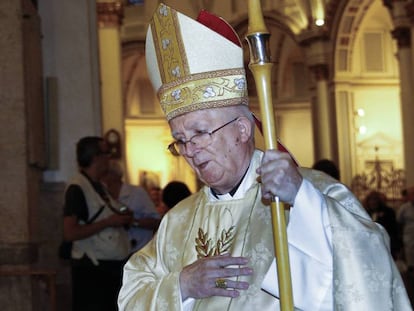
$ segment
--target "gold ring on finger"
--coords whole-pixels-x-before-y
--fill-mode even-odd
[[[219,278],[217,280],[216,278],[215,284],[216,288],[223,288],[223,289],[227,288],[227,281],[225,279]]]

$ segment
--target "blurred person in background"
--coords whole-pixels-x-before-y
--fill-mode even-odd
[[[106,186],[110,194],[125,207],[132,211],[134,220],[128,228],[128,232],[131,245],[131,251],[132,253],[140,249],[151,240],[160,223],[161,216],[157,211],[153,202],[144,188],[140,186],[128,184],[123,181],[123,170],[120,164],[116,160],[111,160],[109,163],[108,170],[101,180]]]
[[[314,164],[312,167],[313,169],[321,171],[329,175],[337,180],[340,180],[340,174],[339,170],[337,166],[332,160],[327,159],[323,159],[314,163]]]
[[[186,184],[182,182],[178,181],[171,181],[163,188],[162,195],[162,200],[164,203],[168,208],[169,209],[173,208],[176,204],[187,197],[191,195],[191,192]]]
[[[124,228],[132,223],[132,213],[123,212],[119,203],[111,197],[100,180],[107,170],[110,153],[104,140],[100,137],[90,136],[79,139],[76,147],[76,154],[79,169],[68,183],[65,193],[63,227],[64,240],[73,242],[71,253],[72,292],[72,303],[73,311],[117,311],[116,301],[122,278],[122,268],[130,253],[128,234]]]
[[[371,217],[374,221],[380,224],[384,227],[388,234],[390,238],[391,251],[392,255],[395,260],[400,258],[401,245],[400,236],[398,230],[398,226],[394,209],[387,205],[385,196],[383,193],[376,191],[371,191],[365,198],[364,202],[364,206]]]

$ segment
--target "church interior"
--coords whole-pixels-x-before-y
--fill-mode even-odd
[[[62,207],[65,184],[76,169],[75,144],[82,136],[101,135],[112,148],[113,156],[120,161],[125,169],[125,178],[130,184],[165,186],[171,179],[185,182],[194,193],[201,185],[183,158],[171,155],[166,148],[172,139],[168,126],[148,77],[145,61],[145,38],[149,20],[161,1],[149,0],[22,0],[0,2],[0,93],[1,109],[0,158],[4,165],[0,182],[0,289],[0,304],[5,311],[70,310],[70,272],[68,263],[57,258],[57,249],[62,237]],[[405,187],[414,185],[414,162],[410,160],[413,153],[414,116],[414,50],[411,43],[414,32],[414,0],[261,0],[264,19],[270,34],[269,47],[272,59],[272,99],[278,138],[290,151],[301,166],[310,167],[318,160],[329,159],[337,164],[341,173],[340,178],[361,200],[371,189],[385,193],[391,206],[397,208],[401,201],[401,192]],[[225,0],[165,0],[164,3],[194,18],[202,8],[226,19],[237,32],[244,47],[250,107],[260,119],[261,114],[253,78],[248,68],[250,56],[246,36],[249,30],[247,1]],[[256,131],[256,144],[263,147],[263,137]]]

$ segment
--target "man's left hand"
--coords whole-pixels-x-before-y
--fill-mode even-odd
[[[302,182],[303,178],[299,172],[296,165],[288,153],[275,150],[267,150],[264,154],[261,165],[257,170],[257,173],[261,175],[262,191],[262,195],[264,199],[273,199],[276,195],[282,201],[293,205],[295,199]]]

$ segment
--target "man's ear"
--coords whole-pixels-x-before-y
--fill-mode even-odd
[[[241,138],[242,142],[245,142],[249,140],[252,134],[252,125],[248,118],[244,117],[240,117],[237,121],[237,123]]]

